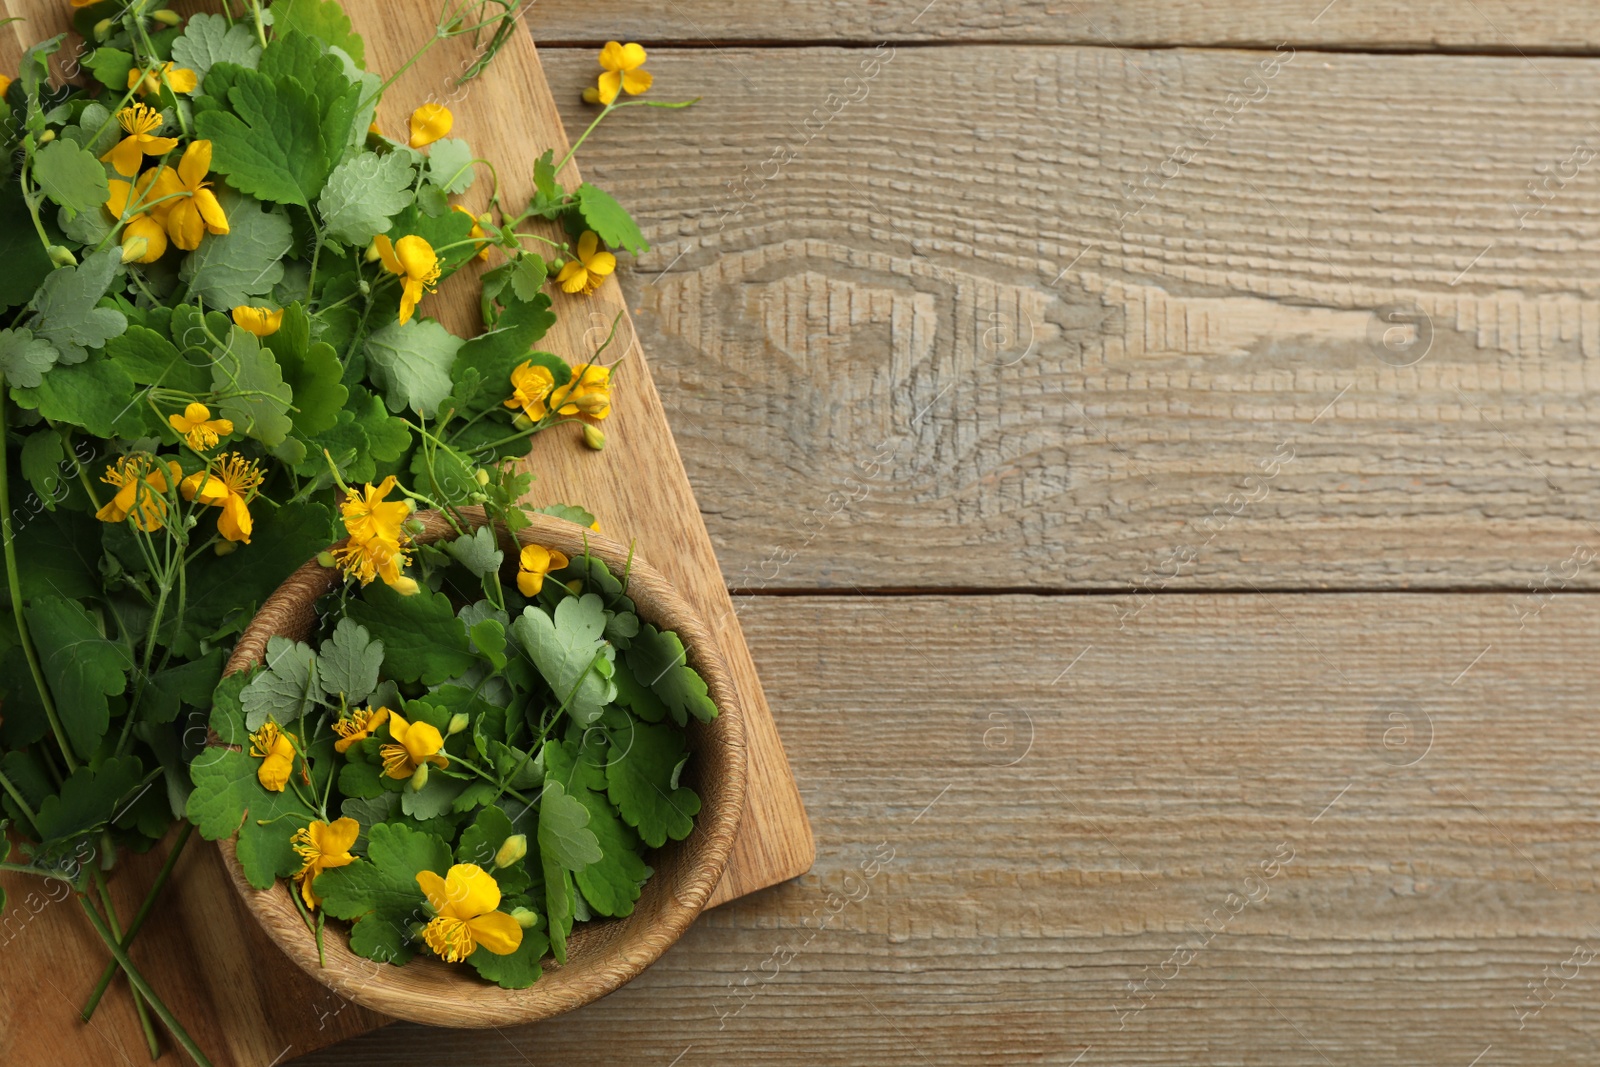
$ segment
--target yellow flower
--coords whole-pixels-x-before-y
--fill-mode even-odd
[[[174,480],[182,476],[181,468],[176,462],[168,461],[163,468],[149,453],[134,453],[120,459],[106,470],[101,481],[119,488],[113,499],[98,510],[96,518],[104,522],[122,522],[133,514],[138,528],[151,533],[162,526],[167,512],[166,493],[169,487],[169,475]]]
[[[313,821],[304,829],[297,831],[291,839],[292,846],[303,862],[295,877],[299,883],[301,895],[308,908],[316,908],[321,903],[313,888],[313,882],[322,871],[351,864],[356,859],[349,851],[360,834],[360,825],[355,819],[343,817],[330,824],[322,821]]]
[[[153,136],[153,132],[163,126],[159,112],[142,103],[137,103],[118,111],[118,122],[127,135],[100,158],[111,163],[117,172],[129,178],[138,173],[143,155],[161,155],[177,147],[179,139]]]
[[[233,431],[232,421],[225,419],[212,419],[210,410],[204,403],[189,403],[183,413],[169,416],[169,423],[174,430],[185,437],[190,447],[196,451],[204,451],[214,447],[222,436],[230,435]]]
[[[409,723],[397,712],[389,712],[388,721],[389,734],[396,743],[381,746],[380,751],[385,773],[393,779],[409,779],[419,766],[429,763],[444,769],[449,765],[449,758],[442,754],[444,739],[439,730],[426,722]]]
[[[612,253],[600,249],[598,235],[593,231],[585,231],[578,241],[578,258],[563,265],[557,279],[565,293],[593,293],[606,277],[613,273],[616,267],[616,258]]]
[[[370,736],[383,724],[387,721],[391,713],[387,708],[382,707],[374,709],[370,707],[362,710],[354,710],[340,717],[333,725],[333,729],[340,736],[334,745],[336,753],[343,754],[351,747]]]
[[[8,90],[13,80],[10,76],[4,74],[0,74],[0,96],[3,96]]]
[[[442,104],[430,102],[420,106],[411,115],[409,121],[410,136],[409,145],[413,148],[422,148],[448,135],[453,125],[453,116],[449,109]]]
[[[504,406],[512,409],[521,408],[530,420],[539,421],[547,416],[548,410],[545,401],[554,387],[554,379],[550,370],[542,365],[536,365],[530,361],[523,363],[512,371],[511,380],[514,390],[512,397],[504,402]]]
[[[154,209],[140,210],[128,214],[129,200],[147,200],[146,192],[155,172],[147,172],[149,179],[142,177],[137,185],[138,194],[135,198],[135,184],[114,178],[108,182],[109,196],[104,206],[113,219],[124,222],[120,244],[126,249],[141,237],[146,241],[144,253],[137,257],[137,262],[146,263],[156,262],[166,250],[168,243],[166,232],[162,224],[148,212],[161,211],[166,205],[156,205]]]
[[[432,950],[447,962],[457,963],[467,959],[480,947],[496,955],[509,955],[517,950],[522,941],[523,929],[512,916],[499,911],[501,892],[494,878],[475,864],[455,864],[443,878],[430,870],[417,873],[416,880],[437,915],[424,928],[423,939]]]
[[[402,296],[398,321],[403,324],[410,319],[424,292],[432,292],[441,272],[437,257],[431,245],[421,236],[407,234],[394,243],[385,235],[379,235],[373,240],[385,270],[402,277]]]
[[[184,499],[222,508],[218,519],[218,531],[230,542],[250,543],[254,523],[247,507],[264,477],[259,466],[238,453],[232,453],[215,458],[213,467],[185,478],[181,486]]]
[[[363,541],[351,538],[345,546],[333,549],[332,554],[336,564],[350,577],[355,578],[364,586],[379,578],[402,595],[411,595],[419,590],[415,580],[403,574],[401,569],[411,560],[409,555],[400,545],[381,539]]]
[[[270,720],[251,736],[251,756],[264,760],[256,773],[261,787],[274,792],[282,792],[286,786],[292,771],[295,749],[292,740],[283,733],[275,722]]]
[[[398,545],[405,540],[403,525],[412,512],[412,504],[406,499],[390,502],[384,498],[397,487],[397,478],[391,475],[387,477],[376,487],[368,483],[363,495],[351,489],[341,507],[341,515],[347,530],[353,540],[383,539]]]
[[[563,569],[569,565],[569,560],[562,552],[537,545],[527,545],[522,548],[519,559],[519,572],[517,578],[517,586],[524,596],[531,597],[536,596],[542,588],[545,578],[551,571]]]
[[[236,325],[259,338],[264,338],[277,332],[281,326],[283,315],[283,309],[274,310],[263,307],[241,305],[232,308],[232,319]]]
[[[489,257],[489,247],[487,241],[487,235],[478,221],[478,217],[465,207],[459,204],[451,206],[453,210],[466,215],[473,220],[469,236],[474,239],[485,241],[484,245],[477,254],[479,259],[486,261]]]
[[[611,368],[603,365],[578,364],[572,367],[572,379],[553,396],[550,402],[562,415],[582,414],[597,419],[605,419],[610,413],[610,380]]]
[[[608,105],[616,100],[620,92],[636,95],[644,93],[653,84],[653,75],[640,69],[648,59],[644,48],[636,43],[622,44],[610,40],[599,53],[599,62],[604,71],[598,78],[598,101]]]
[[[192,93],[198,85],[198,77],[195,71],[184,68],[175,68],[175,63],[168,61],[158,70],[146,71],[136,68],[130,69],[127,80],[127,89],[133,89],[138,85],[138,94],[142,97],[158,91],[164,82],[175,94],[185,94]]]
[[[205,180],[210,168],[213,147],[209,140],[196,140],[189,144],[176,170],[163,167],[152,185],[151,198],[163,201],[152,210],[162,220],[174,244],[185,251],[197,249],[206,231],[216,235],[229,233],[229,224],[221,205]]]

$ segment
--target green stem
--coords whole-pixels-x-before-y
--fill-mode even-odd
[[[67,738],[44,675],[23,615],[23,601],[15,549],[9,489],[9,462],[0,448],[0,537],[3,541],[5,567],[15,626],[24,655],[53,733],[62,753],[69,773],[76,770],[78,764]],[[2,445],[8,420],[5,406],[6,386],[4,375],[0,373],[0,445]]]
[[[37,835],[37,818],[31,807],[5,774],[0,773],[0,786],[10,797],[27,819]],[[5,851],[9,851],[8,845]]]
[[[199,1067],[211,1067],[211,1063],[173,1014],[157,996],[134,965],[118,939],[113,936],[103,920],[91,905],[85,895],[80,892],[77,899],[89,920],[117,963],[127,975],[132,986],[143,994],[159,1018],[179,1044],[189,1055]]]
[[[619,106],[616,100],[605,106],[604,110],[598,115],[578,139],[571,146],[561,161],[554,169],[554,173],[559,176],[561,172],[574,157],[578,149],[605,118]]]
[[[106,922],[111,932],[121,942],[123,937],[112,900],[102,871],[98,866],[93,869],[92,876],[105,913]],[[160,1046],[143,997],[134,989],[133,1001],[152,1061],[159,1059],[161,1052]]]
[[[184,822],[177,838],[155,881],[125,932],[121,937],[121,944],[124,949],[128,948],[141,929],[166,885],[193,831],[193,824]],[[107,964],[94,991],[82,1010],[81,1017],[85,1022],[89,1022],[118,970],[115,962]]]

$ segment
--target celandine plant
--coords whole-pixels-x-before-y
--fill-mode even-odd
[[[237,0],[186,19],[147,0],[72,2],[75,29],[91,47],[71,82],[51,82],[48,62],[66,43],[65,33],[28,50],[14,79],[0,77],[0,397],[0,527],[5,555],[0,610],[0,809],[7,838],[3,868],[66,883],[113,958],[83,1012],[87,1019],[119,968],[127,974],[153,1055],[158,1049],[151,1012],[198,1063],[206,1059],[130,962],[126,952],[191,833],[185,823],[145,905],[126,923],[111,906],[105,880],[123,850],[149,850],[196,804],[209,832],[222,822],[211,764],[194,801],[188,765],[205,744],[207,716],[229,648],[265,598],[297,565],[348,534],[332,565],[372,588],[349,608],[391,597],[386,617],[437,624],[438,561],[409,543],[405,517],[420,503],[457,518],[462,505],[488,506],[508,536],[527,523],[519,501],[531,476],[513,469],[535,433],[571,423],[596,450],[610,409],[613,362],[573,365],[536,348],[563,304],[582,300],[617,266],[612,250],[647,247],[629,215],[597,186],[561,187],[553,150],[540,158],[527,204],[505,204],[493,165],[454,137],[449,109],[422,101],[402,136],[374,125],[375,107],[395,78],[365,70],[364,44],[334,0]],[[237,811],[241,855],[255,872],[298,873],[308,887],[364,846],[328,808],[330,802],[407,803],[390,785],[337,786],[332,765],[363,766],[443,725],[410,708],[447,705],[395,673],[378,751],[316,747],[357,720],[348,695],[319,704],[329,723],[273,714],[234,756],[274,768],[250,786],[310,805],[267,830]],[[427,45],[465,34],[479,44],[474,77],[517,26],[510,0],[447,0]],[[485,333],[460,339],[428,316],[429,292],[474,257],[486,259],[479,305]],[[602,113],[647,103],[642,48],[608,44],[592,96]],[[469,735],[541,757],[566,727],[538,720],[522,734],[475,724]],[[469,958],[461,930],[511,934],[505,923],[436,906],[464,925],[428,924],[446,956]],[[490,664],[478,690],[533,697],[532,678]],[[441,783],[472,765],[501,776],[501,764],[444,748]],[[493,185],[486,212],[475,215],[454,201],[485,173]],[[436,840],[463,849],[467,828],[431,823]],[[237,738],[229,700],[218,699],[217,732]],[[515,638],[509,603],[490,597],[503,629]],[[395,632],[379,623],[362,645],[369,652]],[[548,899],[539,917],[553,937],[561,926]],[[527,767],[505,786],[529,800]],[[554,511],[588,524],[581,508]]]

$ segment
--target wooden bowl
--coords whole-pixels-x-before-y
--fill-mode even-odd
[[[344,925],[331,920],[324,929],[326,967],[319,963],[317,947],[282,880],[265,892],[250,887],[237,861],[233,839],[218,842],[227,870],[244,903],[268,935],[305,972],[340,995],[376,1012],[428,1024],[453,1027],[487,1027],[531,1022],[571,1010],[614,991],[658,958],[698,916],[725,869],[744,805],[746,782],[745,736],[741,710],[731,677],[708,625],[659,572],[635,554],[627,587],[641,620],[677,632],[689,651],[689,663],[703,676],[720,713],[712,723],[689,722],[688,739],[693,756],[683,776],[704,801],[690,837],[653,851],[648,858],[654,872],[630,916],[578,924],[568,941],[568,963],[559,966],[547,958],[543,975],[528,989],[507,990],[487,982],[468,966],[448,964],[424,953],[402,966],[377,963],[351,953]],[[266,601],[238,643],[225,673],[248,669],[261,662],[271,635],[305,640],[317,625],[314,603],[343,579],[313,560],[300,568]],[[534,514],[532,527],[519,533],[520,542],[541,544],[575,558],[587,550],[620,576],[629,556],[626,546],[569,521]],[[440,513],[423,512],[422,544],[449,538],[455,533]],[[485,521],[467,510],[474,529]]]

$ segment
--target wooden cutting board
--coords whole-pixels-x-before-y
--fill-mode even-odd
[[[629,353],[618,374],[605,451],[596,454],[557,430],[539,439],[528,461],[536,476],[534,503],[578,502],[597,514],[605,533],[637,543],[640,554],[668,576],[711,622],[742,692],[749,740],[749,797],[734,855],[712,905],[803,874],[815,859],[811,832],[778,734],[617,282],[613,278],[590,298],[553,294],[560,320],[543,345],[575,363],[594,352],[620,310],[619,340]],[[132,949],[135,962],[218,1066],[267,1067],[381,1026],[390,1020],[347,1003],[290,965],[237,902],[212,845],[195,839],[187,848],[161,906]],[[145,1062],[146,1054],[126,985],[120,978],[89,1026],[76,1015],[108,956],[72,900],[54,900],[37,879],[3,876],[11,903],[0,921],[0,1064],[12,1067]],[[526,27],[519,27],[483,76],[459,90],[451,83],[475,51],[466,39],[439,43],[386,92],[378,121],[391,136],[402,136],[410,110],[429,99],[445,101],[456,116],[454,131],[498,167],[504,204],[524,203],[532,191],[532,162],[548,147],[561,159],[570,144]],[[383,7],[377,0],[347,0],[346,7],[366,41],[368,69],[386,73],[397,69],[429,34],[432,6]],[[71,11],[62,0],[0,0],[4,14],[25,19],[0,29],[0,71],[14,74],[25,45],[63,30]],[[476,281],[462,273],[421,306],[460,335],[475,332]],[[164,848],[149,856],[127,858],[113,880],[120,915],[130,917],[160,865]],[[640,123],[640,137],[670,135],[671,113],[633,111],[617,117]],[[490,181],[483,174],[465,202],[476,211],[487,200]],[[581,180],[571,165],[560,177],[569,188]]]

